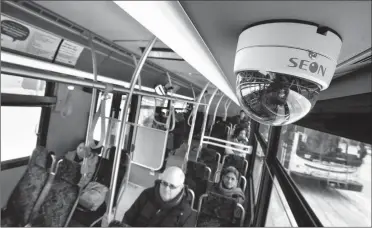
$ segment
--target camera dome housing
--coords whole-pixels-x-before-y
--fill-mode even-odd
[[[243,31],[239,37],[235,59],[234,72],[237,77],[236,86],[236,92],[242,109],[253,119],[263,124],[277,126],[290,124],[304,117],[314,107],[320,92],[328,87],[335,71],[342,44],[341,37],[331,29],[306,22],[282,21],[278,22],[268,22],[254,25]]]

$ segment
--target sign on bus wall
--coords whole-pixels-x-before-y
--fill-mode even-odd
[[[2,47],[39,57],[52,61],[56,55],[55,61],[61,63],[68,65],[75,66],[84,48],[84,47],[70,41],[61,39],[57,36],[27,24],[19,20],[8,17],[4,15],[1,15],[1,43]]]
[[[77,61],[80,56],[82,51],[83,51],[84,47],[81,46],[69,41],[65,40],[63,40],[63,43],[62,43],[57,55],[56,60],[56,62],[58,62],[66,64],[75,66]]]
[[[62,39],[56,36],[46,32],[40,30],[14,19],[1,15],[1,43],[2,47],[14,50],[47,59],[52,60],[54,57],[60,43]]]

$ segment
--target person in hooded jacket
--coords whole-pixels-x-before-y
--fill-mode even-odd
[[[232,166],[226,167],[228,168],[223,169],[221,173],[221,177],[219,183],[215,183],[210,190],[224,196],[236,199],[237,203],[239,203],[243,205],[245,198],[244,192],[242,190],[238,185],[240,175],[238,170],[234,167]]]
[[[191,201],[192,197],[187,190],[187,188],[184,184],[185,176],[182,170],[178,167],[168,167],[161,175],[159,180],[155,181],[155,186],[144,190],[125,214],[122,223],[134,227],[145,227],[149,226],[156,227],[190,227],[195,226],[196,218],[191,209]]]

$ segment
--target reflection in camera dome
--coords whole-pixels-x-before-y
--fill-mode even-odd
[[[288,75],[271,72],[246,71],[238,73],[237,82],[237,94],[242,107],[251,118],[261,123],[275,126],[290,124],[304,117],[311,109],[314,105],[317,99],[320,90],[320,86],[302,79]]]

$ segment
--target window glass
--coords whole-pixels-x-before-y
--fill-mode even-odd
[[[256,202],[254,203],[257,203],[258,193],[260,185],[262,172],[263,171],[262,167],[263,169],[264,156],[259,156],[259,154],[263,155],[262,149],[259,143],[257,143],[256,157],[255,159],[253,171],[253,181],[255,194],[255,198]]]
[[[277,157],[289,174],[312,209],[324,226],[371,226],[371,145],[358,142],[357,141],[293,125],[287,125],[282,128],[280,143]]]
[[[5,75],[1,74],[1,93],[7,93],[14,94],[27,95],[44,96],[45,94],[45,89],[46,83],[45,81],[29,78],[20,77],[16,76]]]
[[[265,227],[297,227],[297,225],[295,221],[292,213],[287,202],[281,189],[276,179],[274,177],[272,191],[271,193],[269,205],[266,220]]]
[[[107,132],[108,125],[109,121],[108,117],[110,116],[110,112],[112,104],[113,95],[114,94],[110,93],[109,94],[107,97],[105,107],[105,118],[106,116],[105,123],[105,132]],[[93,139],[98,141],[100,140],[101,132],[101,117],[99,117],[96,125],[94,131],[93,135]],[[102,96],[102,92],[99,92],[99,99],[97,103],[96,109],[96,113],[97,112],[102,101],[101,96]]]
[[[268,125],[260,124],[259,127],[259,131],[263,137],[266,142],[268,142],[268,138],[270,126]]]
[[[20,107],[6,106],[1,108],[1,161],[4,161],[29,156],[31,155],[36,146],[37,141],[37,137],[36,133],[38,129],[42,107]]]
[[[122,95],[122,98],[120,106],[119,117],[118,115],[119,119],[120,121],[122,117],[122,112],[124,109],[125,103],[127,96],[128,95]],[[128,112],[129,112],[127,116],[126,122],[127,120],[128,122],[130,110],[130,105],[129,108]]]

